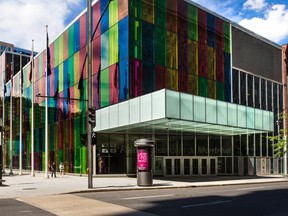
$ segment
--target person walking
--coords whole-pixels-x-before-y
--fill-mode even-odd
[[[56,165],[54,161],[51,166],[51,175],[52,179],[54,174],[55,178],[56,178]]]
[[[60,176],[63,175],[64,175],[64,165],[61,161],[59,167],[60,172]]]

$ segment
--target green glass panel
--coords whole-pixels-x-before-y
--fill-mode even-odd
[[[226,102],[218,101],[217,102],[217,124],[226,125],[227,125],[228,121],[227,115],[228,111],[227,108],[227,104]]]
[[[43,75],[43,68],[42,70],[43,66],[43,54],[42,52],[39,56],[38,61],[39,59],[38,63],[39,61],[38,68],[38,74],[39,72],[38,76],[40,79]]]
[[[178,69],[178,45],[177,34],[173,33],[169,31],[167,31],[166,34],[166,42],[167,42],[166,46],[167,50],[166,49],[167,56],[166,61],[167,59],[167,67],[175,69]]]
[[[198,79],[198,92],[199,96],[208,97],[208,82],[206,78],[200,77]]]
[[[206,99],[206,122],[212,123],[216,123],[216,109],[217,111],[216,106],[216,100],[211,99],[207,98]]]
[[[203,97],[195,96],[194,99],[194,120],[196,121],[205,122],[205,98]]]
[[[130,0],[129,3],[129,15],[141,19],[142,11],[142,1],[136,0]]]
[[[142,23],[141,21],[131,17],[129,20],[129,55],[134,58],[141,59],[142,59]]]
[[[87,160],[86,147],[82,147],[81,150],[81,170],[80,172],[84,174],[86,173],[87,167]]]
[[[142,3],[142,19],[148,22],[153,23],[154,23],[154,0],[143,0]]]
[[[59,45],[59,63],[62,63],[63,61],[63,57],[64,53],[63,49],[64,41],[63,34],[61,34],[58,40],[59,40],[58,44],[59,43],[58,47]]]
[[[237,108],[238,123],[238,127],[243,127],[244,129],[247,125],[246,116],[247,115],[246,108],[245,106],[238,105]]]
[[[247,107],[247,128],[255,129],[253,128],[255,128],[255,124],[254,120],[255,118],[255,114],[254,110],[256,109],[249,107]]]
[[[105,69],[106,70],[101,71],[100,82],[100,97],[101,101],[100,103],[101,107],[104,107],[109,105],[109,74],[109,68]]]
[[[228,103],[228,125],[235,126],[237,126],[237,105],[235,104]]]
[[[74,77],[74,55],[72,56],[68,59],[68,68],[69,72],[68,70],[70,85],[70,87],[74,85],[76,82],[77,84],[79,80],[75,80]]]
[[[54,67],[58,66],[59,64],[59,38],[55,40],[54,43]]]
[[[230,24],[226,22],[224,22],[224,48],[225,52],[229,53],[231,52],[230,49],[230,36],[231,38],[230,30]]]
[[[58,72],[58,76],[59,92],[62,92],[64,89],[64,82],[63,84],[64,80],[64,74],[63,63],[59,65],[58,70],[59,68]]]
[[[119,48],[118,39],[118,24],[109,29],[109,66],[115,64],[117,61],[118,63],[118,52]]]
[[[154,41],[155,45],[155,63],[162,66],[166,66],[166,34],[166,30],[162,28],[156,27],[155,30],[155,37]]]
[[[263,125],[262,125],[263,123],[263,119],[262,121],[263,115],[263,111],[258,109],[255,109],[255,127],[256,129],[260,129],[261,130]]]
[[[68,57],[72,56],[74,53],[74,25],[71,25],[68,30]]]
[[[190,4],[188,4],[188,38],[195,41],[198,41],[198,16],[197,11],[198,11],[196,7]]]
[[[165,30],[166,26],[166,0],[156,0],[155,3],[155,24],[157,27],[164,28]]]
[[[55,138],[55,130],[54,132],[55,128],[53,123],[52,125],[49,125],[50,130],[49,131],[49,150],[52,151],[54,150],[55,146],[55,140],[54,142]],[[49,114],[50,116],[50,112],[53,110],[50,110]]]
[[[216,82],[216,96],[217,100],[221,100],[224,101],[224,83],[218,82]]]
[[[115,24],[118,22],[118,1],[111,1],[110,5],[109,6],[109,26],[110,28]]]

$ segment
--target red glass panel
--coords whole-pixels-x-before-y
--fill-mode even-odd
[[[111,66],[110,65],[109,72],[109,84],[110,82],[109,91],[110,95],[109,96],[110,100],[110,104],[114,104],[118,102],[119,95],[118,84],[118,72],[119,68],[118,63]]]
[[[223,20],[219,19],[221,18],[216,17],[216,30],[215,28],[216,32],[216,35],[222,37],[223,37],[223,28],[224,30],[223,24]]]
[[[156,81],[156,90],[159,90],[165,88],[165,77],[166,69],[164,67],[157,65],[155,65]]]
[[[101,15],[100,8],[100,1],[96,2],[98,3],[95,3],[92,9],[92,17],[93,15],[92,26],[93,31],[92,34],[93,34],[94,31],[96,26],[99,21]],[[99,25],[95,34],[94,39],[99,36],[101,32],[100,31],[100,25]]]
[[[55,68],[54,67],[54,44],[53,42],[50,46],[50,50],[51,60],[50,58],[51,69]],[[65,43],[64,44],[65,46]]]
[[[143,95],[142,94],[142,62],[138,60],[134,59],[130,59],[129,68],[130,73],[129,74],[129,81],[130,85],[129,88],[129,92],[130,98],[132,98]]]
[[[86,25],[86,13],[84,14],[80,17],[80,49],[86,45],[86,28],[87,30]]]
[[[178,73],[178,89],[181,93],[182,92],[188,93],[188,73]]]
[[[99,37],[93,40],[93,65],[92,63],[93,68],[92,70],[92,74],[95,74],[99,72],[101,68],[100,62],[101,64],[100,58],[101,60],[101,37]]]
[[[86,51],[86,46],[84,47],[80,50],[80,69],[79,73],[80,71],[80,76],[81,76],[83,65],[84,67],[83,75],[83,79],[86,79],[87,75],[86,71],[87,67],[86,69],[87,64],[87,60],[86,58],[86,63],[85,61]],[[84,61],[85,63],[85,65],[84,65]]]

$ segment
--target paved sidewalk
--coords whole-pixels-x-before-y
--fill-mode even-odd
[[[288,178],[280,175],[258,176],[223,176],[181,177],[170,177],[166,178],[162,177],[155,177],[153,180],[153,186],[143,187],[137,186],[137,177],[116,176],[108,177],[109,176],[102,177],[98,176],[93,178],[93,188],[88,190],[88,180],[87,175],[65,175],[60,176],[57,172],[57,178],[45,178],[43,173],[35,173],[34,178],[27,172],[20,176],[17,171],[14,171],[14,175],[10,176],[6,175],[3,176],[4,186],[0,187],[0,198],[34,197],[35,196],[52,195],[72,193],[80,192],[99,191],[126,190],[152,189],[169,188],[192,187],[202,187],[226,185],[259,183],[282,182],[288,182]]]

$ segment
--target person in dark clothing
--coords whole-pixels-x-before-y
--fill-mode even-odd
[[[56,178],[56,165],[54,161],[51,166],[51,175],[52,179],[54,174],[55,178]]]

